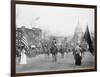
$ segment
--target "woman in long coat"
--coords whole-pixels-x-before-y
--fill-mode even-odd
[[[76,51],[74,55],[75,61],[75,65],[81,65],[82,56],[81,51],[81,49],[78,45],[75,49],[75,51]]]

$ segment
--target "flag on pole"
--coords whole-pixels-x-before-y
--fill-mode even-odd
[[[84,38],[88,44],[89,46],[89,50],[92,54],[93,52],[93,43],[91,39],[90,33],[88,27],[89,26],[87,26],[84,36]]]

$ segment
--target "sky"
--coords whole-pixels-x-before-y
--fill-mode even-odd
[[[33,5],[28,5],[16,4],[16,26],[19,27],[24,26],[28,28],[37,27],[35,28],[40,28],[44,31],[45,31],[50,34],[61,36],[68,36],[73,35],[76,27],[77,26],[81,27],[81,28],[84,33],[87,25],[88,25],[90,32],[94,32],[94,9],[82,8],[65,7],[47,6]]]

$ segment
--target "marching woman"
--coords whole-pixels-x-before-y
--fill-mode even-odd
[[[64,58],[64,50],[62,44],[61,47],[59,51],[61,54],[61,58]]]
[[[74,55],[75,61],[75,65],[81,65],[82,56],[81,51],[81,49],[78,44],[75,49],[75,54]]]
[[[27,57],[25,53],[26,52],[24,46],[22,48],[21,57],[20,64],[27,64]]]

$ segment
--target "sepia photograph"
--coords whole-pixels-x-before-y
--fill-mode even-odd
[[[39,5],[34,3],[32,6],[32,4],[28,5],[29,4],[22,4],[20,3],[15,5],[15,14],[16,38],[16,52],[15,50],[16,56],[16,64],[15,62],[16,73],[27,73],[34,72],[32,73],[40,72],[59,71],[81,70],[90,69],[95,69],[95,64],[96,55],[95,57],[96,51],[96,46],[95,23],[95,10],[94,8],[74,7],[69,7],[71,6],[65,7],[55,6],[49,5]]]

